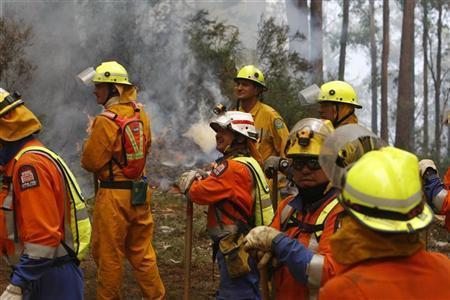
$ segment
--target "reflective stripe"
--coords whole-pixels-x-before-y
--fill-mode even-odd
[[[322,275],[324,263],[324,256],[318,254],[314,254],[308,266],[307,267],[306,273],[308,276],[308,286],[313,289],[316,288],[316,289],[320,288],[321,283],[322,279]]]
[[[364,199],[364,202],[372,205],[376,207],[381,207],[402,208],[417,204],[421,201],[422,197],[422,190],[416,193],[405,200],[392,199],[376,197],[374,196],[368,195],[356,190],[347,183],[345,190],[349,194],[358,199]]]
[[[314,234],[311,234],[310,239],[308,246],[308,249],[312,251],[313,253],[317,253],[319,245],[316,237]]]
[[[77,219],[80,220],[87,219],[89,218],[88,213],[86,208],[81,208],[83,209],[77,210]]]
[[[288,204],[283,208],[283,209],[281,213],[280,223],[281,225],[281,228],[287,220],[288,220],[294,209]]]
[[[334,199],[330,202],[329,202],[321,212],[317,219],[315,223],[317,225],[324,224],[325,220],[326,219],[328,215],[338,203],[338,199]],[[318,239],[322,234],[324,232],[321,230],[314,233]]]
[[[12,206],[13,200],[13,196],[12,191],[13,189],[11,184],[9,190],[7,197],[4,199],[3,203],[2,208],[6,210],[10,210],[14,208]]]
[[[448,193],[448,191],[444,189],[443,189],[433,198],[432,202],[434,206],[435,206],[439,213],[441,211],[444,203],[447,197]]]
[[[57,247],[45,246],[33,243],[29,243],[27,241],[24,245],[23,254],[27,255],[31,258],[48,258],[50,259],[67,255],[66,251],[62,245],[60,245]]]
[[[238,226],[233,224],[229,224],[231,225],[223,225],[221,229],[221,226],[208,227],[207,230],[210,237],[214,239],[215,238],[223,236],[225,234],[238,232]]]

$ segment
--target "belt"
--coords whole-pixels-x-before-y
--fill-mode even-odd
[[[100,188],[113,189],[123,189],[130,190],[132,189],[133,181],[101,181],[100,184]]]

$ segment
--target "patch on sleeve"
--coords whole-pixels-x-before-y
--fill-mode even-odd
[[[219,177],[220,175],[224,173],[228,166],[228,165],[227,161],[224,161],[218,165],[212,170],[211,175],[216,176],[214,177]]]
[[[282,119],[275,119],[274,122],[274,127],[277,129],[282,129],[284,127],[284,123]]]
[[[37,187],[39,186],[39,181],[36,170],[32,165],[24,165],[19,168],[19,169],[18,173],[20,185],[20,187],[22,191],[30,188]]]

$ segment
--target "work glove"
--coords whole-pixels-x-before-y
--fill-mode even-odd
[[[258,250],[264,252],[270,252],[272,249],[272,242],[275,237],[282,233],[274,228],[267,226],[257,226],[251,230],[247,235],[244,240],[244,248],[248,253],[251,249]]]
[[[437,174],[437,168],[433,160],[427,159],[421,159],[423,160],[419,161],[419,165],[420,173],[421,177],[424,177],[424,175],[427,175],[426,172],[429,169],[436,171],[433,173]]]
[[[9,284],[6,288],[2,295],[0,296],[0,300],[22,300],[23,298],[22,290],[21,287],[11,284]]]
[[[275,172],[279,171],[283,173],[288,167],[289,165],[289,161],[288,159],[276,156],[270,156],[265,160],[264,165],[264,171],[266,175],[269,179],[273,178]]]
[[[199,169],[194,170],[188,171],[182,174],[179,179],[177,185],[179,188],[181,193],[186,194],[189,190],[194,180],[200,180],[205,178],[208,177],[208,173],[206,171]]]

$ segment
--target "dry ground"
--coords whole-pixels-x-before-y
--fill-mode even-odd
[[[158,255],[158,263],[161,276],[167,291],[167,299],[181,299],[183,294],[183,254],[185,219],[185,202],[181,195],[156,191],[153,196],[152,207],[155,223],[154,245]],[[210,243],[205,231],[205,222],[206,216],[202,207],[196,206],[194,213],[193,260],[192,279],[192,299],[213,299],[218,280],[217,268],[213,277],[212,272]],[[446,232],[442,227],[442,219],[437,219],[429,231],[428,236],[428,249],[441,252],[450,256],[450,244],[446,243],[447,236]],[[85,279],[85,299],[95,299],[96,281],[95,283],[96,269],[95,264],[91,257],[82,262]],[[131,274],[130,266],[126,263],[126,271],[124,275],[123,290],[123,299],[141,299],[140,291]],[[7,286],[10,271],[3,261],[0,261],[0,292]]]

